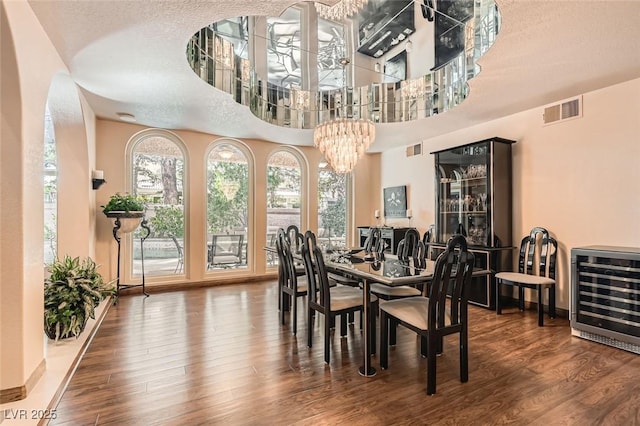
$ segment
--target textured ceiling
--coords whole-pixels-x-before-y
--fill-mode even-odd
[[[188,39],[199,29],[220,19],[244,15],[278,15],[294,1],[242,0],[103,1],[99,0],[69,1],[29,0],[30,5],[98,117],[117,121],[117,112],[133,113],[141,125],[171,129],[186,129],[230,137],[255,138],[296,145],[312,145],[312,131],[286,129],[265,123],[254,117],[246,107],[236,104],[229,96],[210,87],[193,73],[186,61],[185,50]],[[377,125],[377,139],[369,151],[378,151],[410,144],[482,122],[560,100],[620,82],[640,77],[640,0],[618,1],[579,1],[497,0],[502,16],[502,29],[495,44],[480,60],[482,72],[470,82],[471,94],[459,107],[438,116],[405,123]]]

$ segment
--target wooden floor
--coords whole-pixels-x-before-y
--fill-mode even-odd
[[[356,372],[361,363],[361,339],[359,326],[350,326],[348,338],[333,337],[331,365],[324,364],[321,324],[316,318],[313,349],[306,347],[306,325],[301,298],[297,338],[278,322],[276,281],[153,294],[148,299],[138,295],[125,296],[110,310],[57,407],[56,425],[158,425],[223,424],[227,425],[342,424],[371,425],[410,424],[623,425],[640,424],[640,356],[571,336],[567,319],[547,320],[543,328],[537,327],[535,311],[521,313],[509,307],[503,315],[472,306],[470,310],[470,382],[459,383],[457,336],[446,337],[444,355],[438,358],[437,394],[429,397],[425,392],[426,359],[420,358],[418,340],[406,329],[399,328],[398,345],[390,351],[389,367],[372,378],[363,378]],[[373,366],[380,367],[374,356]]]

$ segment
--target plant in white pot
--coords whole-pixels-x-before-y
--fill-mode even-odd
[[[89,318],[95,318],[94,311],[96,306],[107,297],[115,294],[114,283],[105,283],[102,276],[97,270],[98,265],[89,257],[81,261],[79,257],[73,258],[65,256],[63,260],[57,259],[48,266],[50,276],[44,280],[44,331],[50,339],[58,340],[73,337],[77,337],[82,333]]]
[[[109,201],[103,208],[103,213],[108,217],[116,220],[120,222],[119,232],[123,233],[128,233],[134,231],[138,226],[144,217],[145,206],[143,202],[139,197],[129,194],[124,194],[116,193],[110,197]]]

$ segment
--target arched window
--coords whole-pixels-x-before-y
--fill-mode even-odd
[[[302,220],[303,196],[303,170],[301,164],[301,154],[294,155],[293,150],[278,150],[270,156],[267,167],[267,245],[275,247],[275,238],[278,228],[286,228],[291,225],[296,225],[301,231],[304,224]],[[267,266],[272,266],[276,264],[275,257],[267,253]]]
[[[43,166],[44,178],[44,263],[49,264],[56,258],[57,252],[57,162],[56,145],[54,127],[52,117],[47,104],[45,113],[44,134],[44,162]]]
[[[347,174],[339,174],[326,167],[319,170],[318,183],[318,243],[324,245],[328,248],[343,247],[346,245],[347,224],[347,191],[349,178]]]
[[[169,132],[153,131],[143,135],[134,142],[131,154],[131,181],[132,193],[143,198],[146,205],[146,215],[151,231],[144,244],[144,273],[151,276],[184,274],[185,268],[184,248],[185,244],[185,211],[184,192],[185,160],[182,148],[176,143],[179,139]],[[141,274],[140,236],[147,233],[140,227],[134,233],[133,244],[133,277]]]
[[[232,269],[247,269],[249,264],[247,247],[249,247],[250,199],[251,192],[250,181],[251,166],[249,162],[246,147],[235,141],[229,140],[224,140],[215,143],[207,158],[207,227],[207,270],[214,272],[225,271]]]

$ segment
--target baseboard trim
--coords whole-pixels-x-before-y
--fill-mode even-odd
[[[26,398],[28,394],[33,388],[44,373],[46,369],[46,360],[43,359],[28,378],[24,385],[12,388],[4,389],[0,390],[0,404],[18,401]]]
[[[277,279],[277,272],[250,276],[220,278],[215,280],[189,281],[175,283],[170,283],[146,284],[146,291],[152,294],[156,292],[158,293],[183,290],[191,288],[212,287],[226,285],[265,281],[273,279]],[[134,294],[133,293],[121,293],[124,294]],[[138,291],[141,292],[141,287]]]

